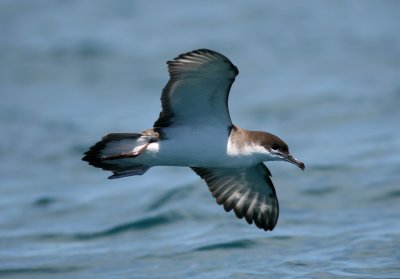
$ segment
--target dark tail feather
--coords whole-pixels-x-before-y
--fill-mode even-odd
[[[113,175],[112,175],[107,178],[111,179],[115,179],[130,176],[137,175],[141,175],[145,173],[150,167],[151,166],[143,165],[138,165],[134,168],[136,169],[132,169],[124,171],[113,172]]]
[[[120,154],[131,152],[138,145],[137,140],[143,135],[138,133],[114,133],[104,136],[101,140],[91,147],[88,151],[84,153],[82,160],[87,162],[92,166],[113,172],[113,175],[108,178],[117,178],[134,175],[140,175],[146,172],[151,167],[141,164],[128,164],[125,160],[108,159]]]

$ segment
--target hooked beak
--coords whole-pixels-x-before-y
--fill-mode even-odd
[[[297,166],[302,170],[304,171],[305,167],[304,163],[301,161],[295,158],[289,153],[285,154],[282,154],[282,156],[284,160],[289,162]]]

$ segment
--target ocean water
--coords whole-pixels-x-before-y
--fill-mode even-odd
[[[0,277],[5,278],[400,278],[400,1],[201,1],[21,1],[3,0],[0,4],[0,176]],[[81,162],[82,153],[102,136],[110,132],[137,132],[151,127],[160,110],[159,96],[168,78],[165,61],[196,48],[209,48],[227,55],[240,71],[230,94],[230,111],[234,123],[248,129],[271,131],[289,143],[292,154],[306,163],[305,171],[283,162],[266,163],[272,173],[281,208],[278,224],[272,232],[264,232],[226,212],[215,202],[203,181],[187,168],[160,167],[149,170],[145,175],[109,181],[106,174]]]

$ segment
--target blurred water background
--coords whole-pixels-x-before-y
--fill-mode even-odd
[[[400,15],[400,1],[142,1],[57,1],[1,0],[0,5],[0,160],[0,277],[7,278],[400,278]],[[187,168],[160,167],[149,170],[145,175],[109,181],[106,173],[86,165],[80,160],[83,152],[103,135],[110,132],[137,132],[151,127],[160,110],[160,93],[168,78],[165,61],[196,48],[209,48],[227,55],[241,71],[231,91],[230,106],[232,119],[237,125],[250,129],[271,131],[288,142],[293,154],[305,162],[307,169],[303,172],[288,163],[268,162],[279,197],[281,212],[277,227],[271,232],[265,232],[247,224],[216,204],[203,181]]]

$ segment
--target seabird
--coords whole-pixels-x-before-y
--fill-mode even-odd
[[[218,204],[222,205],[227,212],[233,210],[238,218],[244,218],[250,225],[254,222],[257,227],[266,231],[274,228],[278,219],[279,209],[277,196],[271,178],[271,174],[263,161],[287,161],[304,170],[305,164],[292,156],[286,143],[275,135],[265,132],[246,130],[232,124],[228,108],[228,98],[231,86],[239,72],[236,66],[224,55],[208,49],[198,49],[178,56],[173,60],[167,62],[170,78],[162,92],[161,98],[162,110],[152,128],[140,133],[112,133],[105,136],[88,150],[82,159],[95,167],[112,172],[110,179],[143,174],[152,166],[180,166],[189,167],[205,181]]]

